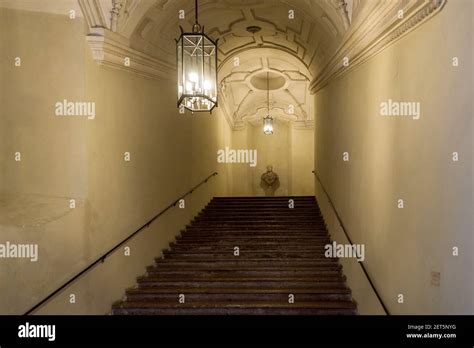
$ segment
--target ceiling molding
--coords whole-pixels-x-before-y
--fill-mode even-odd
[[[110,28],[110,11],[112,7],[112,3],[111,0],[107,1],[91,0],[78,0],[80,7],[88,25],[89,29],[94,28]]]
[[[154,79],[170,79],[174,78],[175,66],[166,62],[132,48],[128,37],[123,35],[121,29],[125,30],[134,10],[142,12],[151,6],[152,2],[148,1],[145,8],[139,6],[138,0],[79,0],[79,4],[88,25],[88,32],[86,39],[92,52],[93,59],[101,65],[129,72],[144,77]],[[129,65],[125,64],[128,57]]]
[[[129,45],[126,39],[106,29],[95,30],[93,34],[87,36],[86,39],[91,49],[94,60],[101,65],[133,73],[140,76],[153,79],[174,79],[175,67],[165,63],[146,54],[133,49]],[[126,58],[129,58],[128,63],[126,66]]]
[[[368,16],[363,15],[359,17],[359,25],[354,25],[346,34],[340,47],[330,60],[310,84],[311,93],[316,93],[332,81],[362,64],[388,47],[393,44],[441,11],[447,0],[403,0],[399,1],[382,1],[377,4]],[[349,66],[344,66],[343,61],[345,57],[349,58]],[[401,20],[398,16],[400,10],[403,10],[404,18]]]

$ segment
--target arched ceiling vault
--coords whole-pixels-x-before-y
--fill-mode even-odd
[[[343,16],[337,5],[340,1],[326,0],[322,1],[306,0],[199,0],[199,20],[208,35],[215,39],[219,38],[219,59],[221,63],[251,48],[274,48],[290,54],[301,60],[308,70],[314,74],[324,61],[326,55],[335,49],[346,31]],[[174,39],[180,35],[179,26],[190,29],[194,21],[194,0],[156,0],[143,16],[131,36],[131,47],[171,63],[175,61]],[[258,26],[262,31],[253,34],[245,30],[251,26]],[[178,15],[180,10],[184,10],[184,18],[180,19]]]
[[[251,83],[259,80],[258,74],[268,72],[277,80],[284,80],[278,89],[272,90],[271,110],[279,118],[306,126],[311,125],[310,92],[315,93],[334,79],[359,65],[423,23],[443,8],[446,0],[375,0],[371,1],[353,0],[199,0],[199,22],[203,25],[208,36],[219,40],[219,80],[221,88],[221,106],[232,127],[240,127],[245,121],[252,122],[260,119],[266,108],[266,93]],[[88,39],[95,59],[102,64],[154,78],[174,78],[175,64],[175,40],[180,34],[179,25],[189,30],[194,22],[194,0],[78,0],[89,27]],[[260,27],[260,31],[253,33],[246,29],[251,26]],[[125,67],[122,60],[129,57],[130,65]],[[240,64],[235,65],[236,58]]]
[[[347,28],[348,14],[341,5],[344,0],[199,0],[199,22],[204,26],[206,34],[212,38],[219,39],[218,56],[220,92],[220,105],[230,124],[235,128],[240,127],[246,122],[258,122],[263,118],[267,108],[266,92],[253,86],[250,79],[260,72],[270,71],[284,80],[284,84],[276,90],[271,91],[270,111],[275,118],[287,121],[295,121],[304,126],[312,126],[309,84],[331,52],[335,50],[342,39]],[[125,0],[112,2],[110,26],[123,37],[128,37],[128,45],[134,50],[145,54],[171,67],[175,64],[176,54],[175,40],[180,34],[180,26],[189,31],[194,21],[194,0]],[[246,29],[250,27],[258,27],[260,31],[252,33]]]

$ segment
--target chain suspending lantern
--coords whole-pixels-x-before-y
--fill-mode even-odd
[[[177,41],[177,60],[178,82],[178,108],[185,108],[193,112],[211,112],[213,108],[217,106],[218,102],[217,75],[217,39],[215,42],[204,33],[204,28],[198,23],[198,1],[195,0],[195,23],[192,29],[192,33],[185,33],[180,25],[181,35]]]
[[[267,114],[265,118],[264,116],[263,123],[263,131],[265,135],[272,135],[274,131],[273,128],[273,119],[270,115],[270,98],[269,94],[270,92],[269,85],[269,73],[267,70]]]

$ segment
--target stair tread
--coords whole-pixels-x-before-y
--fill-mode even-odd
[[[281,293],[287,294],[291,293],[298,294],[326,294],[331,293],[346,294],[351,293],[351,289],[346,287],[344,288],[287,288],[283,289],[267,288],[268,289],[262,288],[255,289],[249,288],[238,289],[232,288],[211,288],[207,289],[197,288],[192,288],[186,289],[186,293],[211,294],[283,294]],[[134,293],[165,293],[180,294],[184,292],[175,289],[169,288],[143,287],[138,288],[133,288],[127,289],[127,292]]]
[[[142,301],[124,301],[115,305],[119,307],[138,308],[155,308],[166,307],[177,308],[177,309],[185,307],[199,307],[212,308],[221,307],[234,308],[232,307],[241,308],[272,308],[276,307],[283,308],[293,308],[297,307],[310,308],[347,308],[352,309],[356,308],[356,304],[351,301],[311,301],[299,302],[295,300],[295,303],[282,302],[282,303],[256,302],[241,303],[241,304],[223,301],[220,302],[216,301],[198,302],[174,303],[169,303]]]

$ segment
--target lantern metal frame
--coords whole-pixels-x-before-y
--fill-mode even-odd
[[[177,108],[183,107],[192,112],[208,112],[212,113],[213,109],[218,106],[218,40],[213,40],[204,33],[204,27],[199,24],[198,19],[198,1],[195,0],[195,24],[193,25],[192,32],[185,32],[180,25],[181,35],[176,41],[176,59],[178,79],[178,95]],[[197,76],[198,87],[196,91],[193,87],[190,93],[187,84],[190,80],[186,74],[190,72],[185,60],[185,55],[192,51],[190,57],[201,57],[196,59],[197,64],[202,64],[199,71],[194,72]],[[207,80],[213,87],[213,93],[206,93],[205,84]],[[209,70],[210,79],[205,79],[206,70]],[[192,105],[198,105],[195,109]],[[202,108],[204,104],[208,108]]]
[[[274,131],[273,124],[273,118],[268,114],[263,120],[263,131],[265,135],[273,135]]]

